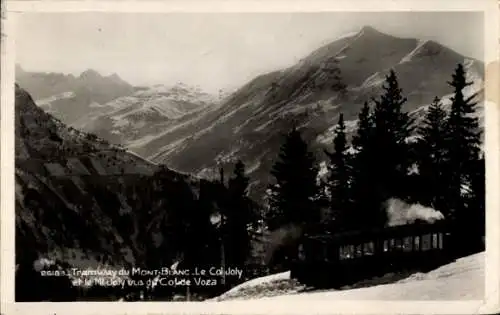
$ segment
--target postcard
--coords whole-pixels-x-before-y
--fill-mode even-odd
[[[499,140],[498,21],[499,5],[494,1],[272,1],[7,1],[3,12],[2,29],[1,184],[2,314],[316,314],[371,313],[480,314],[499,311]]]

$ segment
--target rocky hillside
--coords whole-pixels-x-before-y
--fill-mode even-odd
[[[82,72],[79,76],[67,75],[60,73],[54,73],[32,72],[24,71],[21,66],[17,65],[16,70],[16,80],[23,88],[27,90],[42,108],[67,124],[71,124],[83,115],[87,114],[92,108],[123,96],[130,95],[135,91],[135,88],[115,74],[108,76],[103,76],[94,70],[89,70]]]
[[[158,162],[164,162],[175,169],[201,174],[210,174],[215,166],[240,158],[248,165],[253,181],[252,194],[258,197],[269,181],[269,171],[284,135],[295,121],[303,128],[305,137],[319,153],[330,140],[331,128],[336,122],[339,112],[343,112],[351,129],[355,128],[355,120],[362,104],[381,94],[384,77],[390,69],[394,69],[407,99],[406,108],[419,118],[423,112],[422,108],[430,103],[435,96],[446,98],[452,91],[447,84],[457,64],[464,63],[471,77],[476,83],[471,89],[482,91],[483,63],[467,58],[436,42],[409,38],[399,38],[382,33],[370,27],[364,27],[359,32],[348,34],[313,52],[292,67],[257,77],[230,96],[220,107],[214,108],[188,122],[169,127],[147,141],[130,147],[137,153]],[[340,81],[346,88],[342,94],[336,87]],[[332,74],[335,67],[341,71],[338,77]]]
[[[167,130],[203,113],[212,108],[219,102],[217,98],[196,88],[180,83],[173,86],[158,85],[148,88],[138,88],[134,94],[118,98],[102,105],[92,104],[90,112],[73,123],[75,128],[94,133],[114,143],[119,143],[129,147],[134,147]]]
[[[16,84],[16,155],[15,162],[16,190],[16,258],[19,262],[34,256],[57,259],[78,268],[134,266],[157,267],[169,264],[187,248],[182,239],[185,233],[175,228],[183,219],[195,216],[204,218],[199,224],[210,223],[210,215],[214,213],[219,195],[218,186],[159,166],[119,147],[111,145],[94,135],[81,132],[67,126],[37,106],[30,95]],[[200,200],[209,206],[201,207]],[[210,236],[206,236],[203,242],[210,240]]]

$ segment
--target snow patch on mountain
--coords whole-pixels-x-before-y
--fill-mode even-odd
[[[158,154],[169,154],[169,153],[174,151],[181,150],[182,149],[182,145],[185,144],[185,143],[188,138],[189,137],[184,137],[172,142],[167,145],[162,147]]]
[[[474,68],[476,61],[466,58],[463,63],[466,74],[466,80],[473,83],[463,90],[464,95],[466,98],[482,92],[484,89],[484,79]],[[365,88],[383,85],[385,78],[380,72],[376,72],[365,80],[361,86],[361,88]],[[319,144],[331,145],[334,138],[336,125],[333,125],[324,132],[319,134],[316,139]],[[417,119],[416,126],[423,119],[430,104],[422,104],[414,110],[410,112],[411,116]],[[453,93],[443,95],[440,99],[441,103],[445,109],[449,111],[451,108]],[[356,131],[358,120],[349,120],[345,121],[346,129],[346,133],[352,133]],[[484,102],[480,101],[477,107],[477,111],[475,117],[479,117],[482,127],[484,123]],[[420,40],[416,50],[429,41]],[[408,62],[411,60],[410,55],[415,55],[415,50],[404,58],[410,58],[404,61]],[[413,135],[406,140],[413,142],[417,140]],[[481,96],[476,99],[481,101]]]
[[[261,166],[261,162],[259,161],[256,162],[248,167],[246,173],[249,174],[253,173],[255,171]]]
[[[227,153],[223,152],[216,156],[215,161],[218,163],[230,163],[236,160],[237,158],[237,154],[240,150],[240,148],[236,146],[235,146],[228,152]]]
[[[401,59],[400,64],[408,62],[412,60],[412,59],[420,49],[420,48],[428,42],[427,40],[418,40],[417,43],[417,45],[414,50],[413,50],[407,55]]]
[[[162,95],[167,97],[170,99],[178,101],[191,102],[201,103],[205,104],[214,103],[218,101],[217,97],[208,93],[203,91],[200,87],[192,87],[183,83],[179,83],[175,85],[155,85],[151,88],[139,91],[134,96],[143,97],[155,97],[158,95]]]
[[[89,107],[92,108],[101,108],[105,106],[105,105],[100,104],[96,102],[91,102],[93,103],[89,104]]]
[[[385,80],[385,76],[379,72],[375,72],[375,73],[365,79],[365,81],[361,84],[360,89],[374,87],[372,86],[377,86],[383,84],[384,80]]]
[[[80,119],[75,127],[94,133],[113,142],[122,144],[134,149],[144,146],[158,137],[195,122],[196,117],[217,105],[217,97],[204,92],[196,87],[190,87],[184,84],[177,84],[173,86],[157,85],[150,88],[137,88],[136,92],[132,95],[119,98],[105,104],[94,112],[89,113],[86,117]],[[176,143],[181,143],[180,139],[177,139]]]
[[[158,164],[152,161],[148,160],[141,156],[130,150],[126,150],[125,152],[131,156],[135,157],[138,161],[142,162],[144,165],[148,165],[148,164],[152,165],[157,166]]]
[[[67,91],[69,92],[65,92],[58,94],[54,95],[50,97],[45,98],[36,100],[38,106],[43,106],[47,105],[50,106],[51,104],[52,103],[58,100],[69,99],[73,97],[75,97],[75,93],[71,91]]]
[[[259,126],[258,126],[254,129],[256,132],[260,132],[264,130],[269,126],[273,124],[272,123],[277,119],[275,118],[276,119],[271,119],[267,121],[263,124]]]
[[[126,141],[125,145],[131,149],[135,149],[146,146],[150,143],[159,139],[177,130],[191,126],[193,126],[204,116],[200,115],[190,119],[177,123],[167,126],[159,133],[155,134],[151,134],[145,135],[138,139],[130,140]],[[154,159],[155,156],[163,153],[164,152],[170,152],[172,147],[176,145],[180,144],[189,137],[183,137],[172,143],[170,143],[163,147],[155,154],[148,158]],[[194,137],[194,135],[190,135],[190,137]]]
[[[360,31],[356,31],[354,32],[350,32],[342,35],[336,38],[335,40],[339,40],[349,38],[355,37],[355,36],[359,35]]]

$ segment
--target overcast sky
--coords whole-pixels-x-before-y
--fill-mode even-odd
[[[291,65],[314,50],[344,34],[355,31],[366,25],[370,25],[383,32],[396,36],[436,40],[464,55],[483,60],[483,13],[432,12],[348,13],[333,12],[329,13],[249,13],[242,14],[184,13],[169,14],[133,13],[26,13],[19,17],[16,44],[17,61],[28,71],[47,71],[79,74],[90,67],[104,74],[116,73],[129,82],[136,85],[158,84],[171,84],[181,81],[187,84],[198,85],[206,90],[215,91],[220,88],[234,89],[257,75]]]

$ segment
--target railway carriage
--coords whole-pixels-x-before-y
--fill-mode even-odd
[[[340,233],[332,235],[325,234],[319,235],[306,235],[300,240],[298,258],[292,263],[291,276],[303,284],[318,287],[338,287],[387,273],[405,270],[425,271],[436,267],[452,260],[450,253],[450,232],[445,223],[438,222],[433,224],[420,223],[365,231],[359,231]]]

